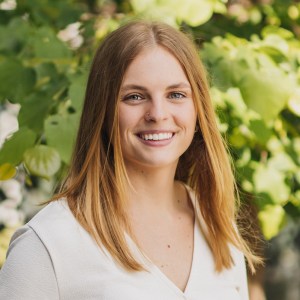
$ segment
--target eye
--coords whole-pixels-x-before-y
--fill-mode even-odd
[[[144,99],[144,97],[139,94],[130,94],[125,96],[121,99],[124,101],[138,101]]]
[[[172,92],[171,94],[170,92],[169,98],[174,99],[181,99],[186,97],[186,95],[184,93],[180,92]]]

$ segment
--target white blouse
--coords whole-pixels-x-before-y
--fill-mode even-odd
[[[120,267],[106,250],[101,250],[90,236],[79,224],[69,209],[66,201],[61,200],[51,203],[41,210],[28,224],[17,230],[13,237],[8,251],[7,260],[0,272],[0,299],[19,300],[49,299],[74,300],[155,300],[177,300],[181,299],[194,300],[248,300],[248,294],[245,264],[243,254],[232,246],[231,251],[235,264],[231,269],[219,273],[215,272],[214,259],[201,230],[200,220],[195,220],[194,233],[194,246],[192,266],[187,285],[183,293],[161,270],[142,255],[131,238],[127,235],[127,240],[134,254],[144,265],[148,271],[134,272],[129,272]],[[190,190],[191,200],[195,203],[193,194]]]

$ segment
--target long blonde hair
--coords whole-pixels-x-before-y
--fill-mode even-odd
[[[128,180],[121,151],[118,124],[118,112],[119,92],[125,72],[130,64],[141,51],[154,46],[161,46],[175,56],[182,66],[191,85],[198,118],[199,131],[195,136],[189,148],[179,161],[175,177],[188,185],[195,191],[200,209],[208,230],[206,237],[214,257],[216,270],[221,271],[232,266],[233,262],[228,244],[233,244],[243,252],[251,269],[254,270],[254,263],[260,260],[250,250],[235,227],[235,222],[237,207],[235,181],[226,147],[218,130],[208,88],[205,71],[199,58],[197,50],[192,41],[183,33],[163,23],[136,21],[121,27],[106,37],[95,54],[88,80],[82,115],[72,161],[69,171],[60,191],[52,200],[65,197],[73,214],[78,221],[95,240],[100,247],[105,247],[116,261],[127,270],[136,271],[144,269],[128,248],[125,237],[125,231],[131,232],[124,208],[124,202]]]

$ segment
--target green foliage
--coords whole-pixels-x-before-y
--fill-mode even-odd
[[[25,166],[31,174],[42,177],[48,179],[56,173],[60,168],[61,162],[60,157],[57,151],[53,148],[43,145],[38,145],[26,150],[23,156],[24,158],[24,164]]]
[[[8,139],[2,148],[0,152],[0,165],[5,163],[9,163],[13,165],[19,165],[23,160],[23,155],[25,151],[29,148],[33,146],[36,140],[36,134],[31,130],[26,127],[24,127],[19,129],[10,139]]]
[[[97,45],[107,34],[128,20],[138,18],[161,20],[185,30],[194,36],[200,47],[200,55],[209,71],[212,86],[211,94],[218,116],[218,122],[221,131],[230,145],[242,198],[251,195],[260,211],[258,215],[265,236],[272,239],[290,218],[300,218],[300,70],[300,43],[297,37],[300,31],[300,5],[292,1],[276,0],[271,4],[251,4],[244,6],[237,1],[228,2],[224,0],[174,0],[79,1],[71,0],[58,1],[44,0],[19,0],[15,10],[0,12],[0,104],[8,101],[21,104],[21,108],[18,116],[19,130],[5,142],[0,152],[0,178],[5,179],[14,176],[17,165],[24,164],[29,174],[50,179],[69,164],[83,104],[88,65]]]
[[[31,68],[24,67],[21,62],[15,59],[8,59],[0,62],[0,83],[1,81],[0,90],[0,100],[3,101],[7,99],[13,102],[17,102],[17,99],[21,99],[30,92],[33,88],[35,84],[36,78],[34,70]]]
[[[16,174],[16,168],[12,165],[9,163],[3,163],[5,164],[0,165],[0,180],[7,180],[13,178]]]
[[[45,134],[48,144],[53,147],[57,150],[61,158],[64,163],[69,164],[75,139],[78,126],[80,118],[80,114],[68,114],[64,116],[57,114],[48,117],[45,121]]]
[[[212,16],[214,12],[225,13],[226,9],[224,1],[216,0],[204,0],[200,1],[196,0],[187,0],[183,1],[179,0],[145,0],[147,1],[132,0],[131,3],[135,13],[140,17],[151,19],[160,20],[167,22],[173,25],[178,24],[184,22],[190,26],[195,27],[200,25],[208,21]]]

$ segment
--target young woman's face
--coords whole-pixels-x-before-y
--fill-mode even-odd
[[[176,168],[179,158],[187,149],[191,143],[194,134],[196,121],[196,113],[192,96],[192,92],[190,84],[181,66],[175,57],[161,47],[154,47],[156,48],[142,52],[135,58],[126,71],[121,88],[121,99],[119,105],[119,122],[121,145],[125,164],[137,165],[145,167],[161,167],[169,165]]]

